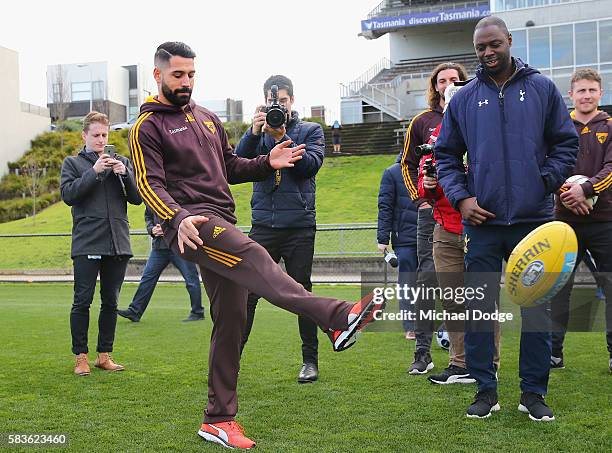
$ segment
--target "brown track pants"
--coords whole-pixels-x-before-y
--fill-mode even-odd
[[[199,227],[199,234],[204,244],[195,250],[185,246],[184,258],[199,265],[204,285],[210,302],[213,325],[209,355],[208,390],[208,403],[204,415],[204,423],[213,423],[233,420],[238,408],[236,392],[240,360],[240,348],[246,321],[246,304],[249,291],[260,295],[273,304],[295,314],[308,317],[323,330],[345,330],[348,326],[348,313],[352,307],[351,303],[331,298],[315,296],[286,274],[263,247],[249,238],[232,224],[215,215],[204,213],[210,220]],[[178,242],[174,238],[171,248],[178,253]]]

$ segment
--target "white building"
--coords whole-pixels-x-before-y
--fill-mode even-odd
[[[111,123],[124,122],[137,116],[139,107],[143,102],[145,97],[151,94],[147,82],[150,77],[145,76],[142,65],[123,66],[105,62],[90,62],[69,64],[51,65],[47,67],[47,93],[48,105],[53,119],[62,118],[83,118],[90,110],[96,110],[108,115]]]
[[[20,101],[19,96],[20,89],[19,84],[19,72],[18,53],[14,51],[0,46],[0,83],[3,88],[0,92],[0,140],[0,175],[5,175],[8,171],[7,163],[19,159],[31,146],[31,140],[39,134],[48,130],[50,125],[50,116],[47,108],[32,105]]]
[[[591,67],[600,71],[603,77],[605,94],[601,105],[612,105],[612,0],[478,0],[470,1],[448,0],[382,0],[361,23],[361,36],[372,40],[388,33],[390,45],[389,55],[356,80],[342,85],[341,115],[343,124],[410,118],[426,107],[426,93],[428,79],[434,67],[441,62],[451,61],[461,63],[467,68],[469,76],[473,76],[478,62],[475,55],[472,41],[474,26],[483,17],[493,13],[504,20],[513,36],[512,53],[553,79],[563,94],[568,92],[570,75],[577,67]]]

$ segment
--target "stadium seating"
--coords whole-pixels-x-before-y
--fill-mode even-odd
[[[352,155],[356,154],[360,155],[371,154],[397,154],[403,149],[404,131],[406,127],[407,121],[386,121],[384,122],[378,122],[355,124],[343,125],[342,132],[342,155]],[[333,156],[333,147],[331,141],[331,130],[327,128],[325,132],[326,144],[326,156]]]
[[[474,53],[467,53],[465,54],[460,54],[414,59],[410,59],[402,60],[388,69],[383,70],[370,81],[371,84],[389,83],[399,76],[406,75],[410,75],[423,74],[428,76],[438,64],[448,62],[460,63],[465,66],[469,76],[474,76],[478,61]]]

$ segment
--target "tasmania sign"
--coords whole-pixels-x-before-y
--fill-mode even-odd
[[[361,26],[362,32],[381,31],[421,25],[428,25],[477,19],[490,15],[490,5],[480,5],[475,7],[454,9],[445,11],[430,12],[381,18],[375,18],[361,21]]]

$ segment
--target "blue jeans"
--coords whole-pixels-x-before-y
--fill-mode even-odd
[[[201,300],[201,290],[200,281],[196,265],[193,263],[185,260],[169,249],[153,249],[151,252],[144,268],[140,283],[131,303],[128,308],[140,318],[144,313],[149,303],[156,285],[163,270],[171,263],[180,271],[185,281],[187,290],[189,294],[191,303],[191,313],[199,315],[204,312]]]
[[[438,285],[433,257],[433,234],[436,223],[433,214],[433,208],[423,208],[418,210],[417,225],[417,244],[418,264],[417,279],[416,283],[417,287],[432,288],[436,288]],[[417,314],[415,334],[416,336],[416,350],[426,351],[430,351],[432,340],[434,325],[433,320],[429,319],[421,319],[420,314],[434,309],[435,305],[435,299],[424,297],[419,297],[415,302],[415,307]]]
[[[466,300],[466,308],[471,314],[466,323],[464,343],[468,372],[477,380],[479,391],[498,389],[493,360],[495,353],[494,321],[474,321],[474,314],[478,311],[493,313],[499,304],[499,286],[502,268],[502,259],[507,259],[513,249],[527,234],[540,225],[540,223],[527,223],[507,226],[463,226],[467,242],[465,286],[475,288],[484,287],[484,300]],[[522,327],[520,343],[519,370],[521,391],[546,395],[549,376],[551,348],[551,324],[549,303],[530,308],[521,308]]]
[[[399,265],[398,284],[403,287],[403,285],[408,285],[408,287],[412,287],[416,286],[416,273],[418,264],[416,244],[415,245],[405,246],[397,246],[393,249],[397,256]],[[415,310],[414,304],[410,301],[399,299],[399,307],[401,311],[414,312]],[[404,319],[403,322],[403,328],[405,332],[411,331],[415,331],[415,322],[410,320]]]

